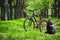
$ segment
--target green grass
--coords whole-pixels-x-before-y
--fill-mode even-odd
[[[60,27],[59,26],[55,26],[56,32],[56,33],[52,35],[48,34],[43,33],[45,32],[40,32],[39,30],[35,30],[30,32],[25,32],[23,28],[23,25],[24,19],[19,19],[15,20],[5,21],[0,21],[0,40],[60,40]],[[50,20],[54,22],[60,22],[59,20],[60,20],[60,19],[52,19]],[[55,21],[53,21],[53,20],[54,20]]]

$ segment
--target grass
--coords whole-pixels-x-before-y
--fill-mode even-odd
[[[4,21],[0,21],[0,40],[60,40],[60,27],[59,26],[55,26],[56,32],[56,33],[52,35],[48,34],[43,33],[45,32],[40,32],[39,30],[35,30],[30,32],[25,32],[23,28],[23,25],[24,19],[15,19],[17,20]],[[54,22],[57,23],[55,22],[60,22],[59,20],[60,20],[60,19],[52,19],[50,20]],[[55,21],[53,21],[53,20],[54,20]]]

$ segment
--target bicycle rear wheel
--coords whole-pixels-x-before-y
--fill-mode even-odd
[[[45,32],[46,30],[46,23],[45,25],[43,21],[40,27],[40,32]]]
[[[35,24],[33,20],[29,18],[25,19],[23,26],[24,26],[24,28],[25,31],[30,31],[34,30],[35,26]]]

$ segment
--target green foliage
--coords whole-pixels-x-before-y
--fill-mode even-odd
[[[25,8],[30,9],[41,9],[45,6],[43,6],[43,2],[40,0],[30,0],[32,1],[27,1],[27,3],[25,4],[29,5]]]
[[[28,0],[26,3],[26,9],[44,9],[45,6],[48,6],[48,8],[50,3],[50,6],[53,5],[53,0]]]
[[[35,14],[38,14],[36,13],[40,14],[40,11],[45,8],[51,8],[53,4],[53,0],[28,0],[25,2],[26,8],[24,9],[29,9],[27,10],[25,10],[25,12],[30,15],[32,13],[29,14],[29,11],[28,10],[32,10],[37,9],[39,11],[35,11]],[[28,11],[28,12],[27,13],[27,11]]]

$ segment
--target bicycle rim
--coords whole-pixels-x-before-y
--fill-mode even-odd
[[[33,31],[35,27],[35,24],[33,20],[30,20],[29,18],[25,20],[24,23],[24,30],[27,31]]]
[[[46,31],[46,27],[42,25],[41,24],[40,29],[41,32],[45,32]]]

